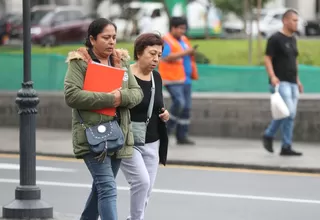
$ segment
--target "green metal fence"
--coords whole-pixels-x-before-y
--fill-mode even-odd
[[[253,67],[247,66],[227,66],[205,65],[198,65],[200,80],[194,82],[193,87],[193,91],[204,92],[268,92],[268,79],[264,67],[258,66]],[[67,64],[65,62],[66,57],[57,55],[50,55],[46,54],[42,55],[32,55],[32,77],[34,82],[34,86],[36,90],[56,91],[63,90],[63,82],[67,68]],[[0,90],[16,90],[20,89],[23,75],[23,56],[19,54],[0,54]],[[300,65],[299,70],[300,77],[305,86],[305,92],[310,93],[320,93],[320,67]]]

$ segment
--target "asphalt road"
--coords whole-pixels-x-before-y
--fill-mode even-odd
[[[320,218],[320,175],[285,173],[262,171],[256,171],[191,167],[169,166],[160,169],[154,191],[146,215],[146,220],[196,220],[271,220],[311,220]],[[91,180],[85,165],[80,161],[46,158],[39,158],[37,162],[37,176],[38,184],[42,190],[42,198],[54,206],[54,211],[63,213],[80,215],[82,209],[90,190]],[[14,191],[19,179],[18,164],[18,159],[10,156],[0,155],[0,206],[9,203],[14,197]],[[129,201],[128,186],[120,170],[117,181],[119,190],[118,201],[119,220],[125,220],[128,214]]]

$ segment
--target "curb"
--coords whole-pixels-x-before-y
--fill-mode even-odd
[[[193,161],[173,160],[168,160],[167,163],[169,165],[174,165],[195,166],[211,167],[222,168],[230,168],[245,169],[251,170],[270,171],[277,171],[284,172],[299,173],[320,174],[320,168],[309,168],[289,167],[274,166],[266,165],[246,164],[221,162],[217,162],[211,161],[213,162],[205,161]]]
[[[224,168],[230,168],[247,169],[251,170],[270,171],[292,172],[293,173],[301,173],[320,174],[320,168],[312,168],[286,167],[267,165],[248,164],[232,163],[225,162],[203,161],[197,161],[183,160],[171,159],[173,160],[168,159],[167,161],[167,165],[172,165],[195,166],[207,167]],[[47,153],[37,152],[36,155],[39,156],[51,157],[71,159],[76,159],[73,155],[69,154]],[[0,150],[0,154],[4,154],[19,155],[19,152],[15,151],[10,151]]]

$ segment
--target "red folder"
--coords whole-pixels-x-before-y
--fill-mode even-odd
[[[125,71],[121,69],[109,66],[94,62],[90,62],[88,65],[84,82],[83,86],[83,90],[85,90],[95,92],[103,92],[108,93],[120,88],[122,85],[122,83]],[[102,114],[111,116],[115,116],[116,112],[116,108],[104,108],[106,109],[92,110],[93,111]]]

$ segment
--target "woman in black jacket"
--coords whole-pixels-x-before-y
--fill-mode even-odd
[[[131,196],[130,201],[130,220],[140,220],[144,219],[145,210],[156,178],[159,162],[165,165],[167,156],[168,142],[166,123],[169,119],[169,113],[164,107],[162,88],[162,80],[160,74],[154,70],[157,66],[161,57],[163,48],[163,40],[159,35],[151,33],[146,33],[139,36],[136,40],[134,46],[134,58],[136,62],[130,66],[132,72],[135,76],[138,83],[143,91],[144,95],[142,102],[130,110],[133,132],[135,139],[134,150],[132,158],[122,159],[121,165],[121,169],[130,185],[130,192]]]

